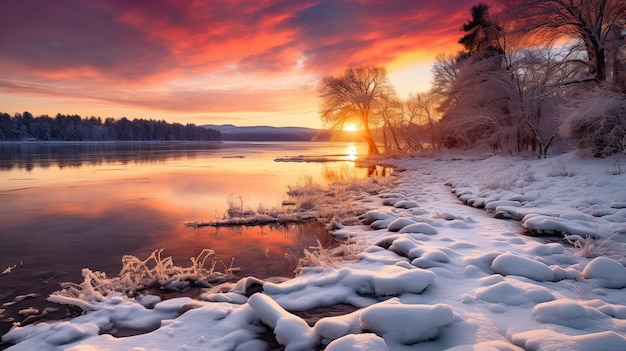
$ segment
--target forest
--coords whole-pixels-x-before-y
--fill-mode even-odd
[[[430,91],[412,94],[406,99],[399,98],[390,83],[384,67],[372,66],[349,68],[341,75],[324,77],[319,88],[321,120],[331,128],[341,129],[346,124],[359,124],[371,154],[386,153],[408,153],[426,150],[472,149],[505,155],[532,155],[543,159],[551,151],[564,151],[575,149],[599,157],[626,152],[626,3],[622,0],[498,0],[489,5],[480,3],[470,8],[468,22],[459,23],[461,51],[454,53],[440,53],[431,68],[433,76]]]
[[[6,113],[0,113],[0,140],[7,141],[217,141],[222,139],[219,131],[190,124],[170,123],[161,120],[131,119],[123,118],[118,120],[111,118],[105,118],[104,123],[100,117],[81,118],[81,116],[57,114],[54,118],[47,116],[34,117],[29,111],[11,116]]]

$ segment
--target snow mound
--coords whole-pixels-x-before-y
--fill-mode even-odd
[[[601,351],[621,351],[626,350],[626,337],[623,336],[613,331],[608,331],[579,335],[571,335],[563,334],[553,330],[547,329],[533,330],[512,335],[513,342],[526,350],[547,351],[559,351],[563,350],[576,351],[603,350]]]
[[[411,263],[413,265],[422,268],[428,268],[440,266],[442,264],[450,262],[450,258],[444,251],[437,249],[430,249],[418,258],[414,259]]]
[[[399,201],[394,204],[394,207],[398,208],[402,208],[407,209],[419,207],[419,205],[416,201],[412,200],[402,200],[400,201]]]
[[[584,269],[581,274],[582,277],[588,279],[598,279],[600,283],[603,287],[614,289],[626,288],[626,268],[618,262],[606,257],[597,257],[590,262]]]
[[[512,280],[507,281],[501,281],[489,286],[476,289],[475,294],[475,299],[492,303],[496,303],[513,306],[517,306],[529,304],[533,304],[550,301],[557,298],[545,288],[539,286]]]
[[[420,233],[428,235],[434,235],[438,233],[436,229],[432,226],[426,223],[413,223],[405,226],[398,231],[401,233]]]
[[[505,341],[494,340],[494,341],[481,342],[471,345],[462,345],[446,349],[446,351],[524,351],[523,349],[516,346]]]
[[[325,349],[327,351],[387,351],[388,349],[383,339],[375,334],[365,333],[366,334],[347,335],[331,342]]]
[[[412,224],[416,224],[413,220],[406,218],[398,218],[389,223],[387,230],[393,232],[397,232],[401,230],[405,227]]]
[[[600,326],[603,321],[607,321],[610,317],[594,308],[593,307],[585,306],[580,302],[572,300],[562,299],[538,304],[533,310],[532,315],[534,319],[542,323],[549,323],[563,325],[571,328],[578,329],[596,328]]]
[[[263,294],[258,293],[252,295],[249,299],[248,303],[253,310],[258,314],[263,322],[272,328],[277,340],[280,344],[285,346],[285,350],[305,350],[312,349],[316,343],[315,337],[312,334],[311,329],[304,320],[288,312],[268,296]]]
[[[504,275],[514,275],[526,277],[533,280],[540,281],[553,281],[555,277],[554,273],[549,267],[542,263],[528,258],[510,253],[505,253],[495,258],[491,265],[494,272]]]
[[[448,305],[443,304],[429,305],[382,304],[369,307],[361,313],[360,321],[362,330],[370,330],[383,337],[389,343],[412,344],[419,342],[436,338],[439,334],[439,328],[448,325],[454,321],[455,316],[452,308]]]
[[[596,237],[600,229],[593,222],[573,220],[565,218],[560,218],[543,215],[527,215],[522,221],[522,226],[526,229],[532,232],[541,234],[562,233],[574,234],[584,236],[588,236]]]
[[[409,269],[396,265],[382,265],[373,270],[353,269],[345,268],[320,272],[311,271],[282,284],[266,283],[263,287],[265,293],[277,301],[280,305],[289,310],[302,311],[321,306],[330,306],[340,303],[352,304],[358,306],[368,305],[375,301],[369,296],[395,296],[407,293],[419,294],[432,284],[436,275],[430,271],[417,268]]]

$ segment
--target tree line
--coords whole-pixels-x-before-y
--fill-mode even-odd
[[[384,67],[360,67],[347,69],[342,75],[323,77],[319,91],[322,102],[320,109],[321,119],[331,128],[340,128],[349,123],[360,124],[371,153],[388,152],[413,152],[426,149],[485,149],[502,154],[520,154],[531,153],[544,158],[555,143],[564,148],[574,147],[597,156],[626,152],[626,2],[620,0],[499,0],[492,7],[482,2],[470,8],[470,18],[460,26],[463,36],[458,40],[463,49],[454,54],[440,53],[432,67],[432,88],[428,92],[412,94],[406,99],[399,99],[389,81]]]
[[[168,123],[162,120],[131,119],[124,118],[117,120],[108,117],[104,121],[99,117],[82,118],[78,115],[68,115],[58,114],[53,118],[46,115],[35,117],[28,111],[11,116],[6,113],[0,113],[0,140],[11,141],[23,141],[27,140],[38,141],[214,141],[221,140],[221,133],[214,129],[209,129],[192,124]]]

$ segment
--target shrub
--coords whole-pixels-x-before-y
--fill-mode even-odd
[[[578,149],[589,152],[597,157],[603,157],[617,153],[626,153],[626,98],[622,95],[602,87],[597,87],[577,94],[572,98],[573,103],[562,109],[563,121],[561,132],[563,136],[573,141]]]

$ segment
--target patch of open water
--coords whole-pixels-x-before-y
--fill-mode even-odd
[[[9,273],[0,275],[0,335],[4,334],[13,323],[57,319],[74,312],[58,305],[46,302],[45,298],[65,281],[81,282],[81,268],[89,268],[114,276],[120,272],[122,255],[134,255],[142,259],[158,248],[165,248],[164,255],[171,256],[177,265],[186,266],[203,248],[212,248],[219,259],[241,268],[237,276],[255,276],[262,279],[273,276],[291,276],[303,249],[317,245],[318,240],[324,245],[330,245],[331,238],[321,226],[311,223],[301,225],[194,229],[184,225],[185,221],[210,220],[224,215],[229,196],[237,198],[250,208],[280,206],[289,187],[310,176],[317,183],[324,184],[342,177],[364,178],[373,170],[355,167],[354,160],[366,152],[366,145],[355,143],[249,142],[226,142],[221,143],[84,143],[58,144],[50,143],[0,144],[0,272],[7,267],[16,267]],[[277,162],[294,158],[300,162]],[[33,306],[39,313],[27,312]]]

